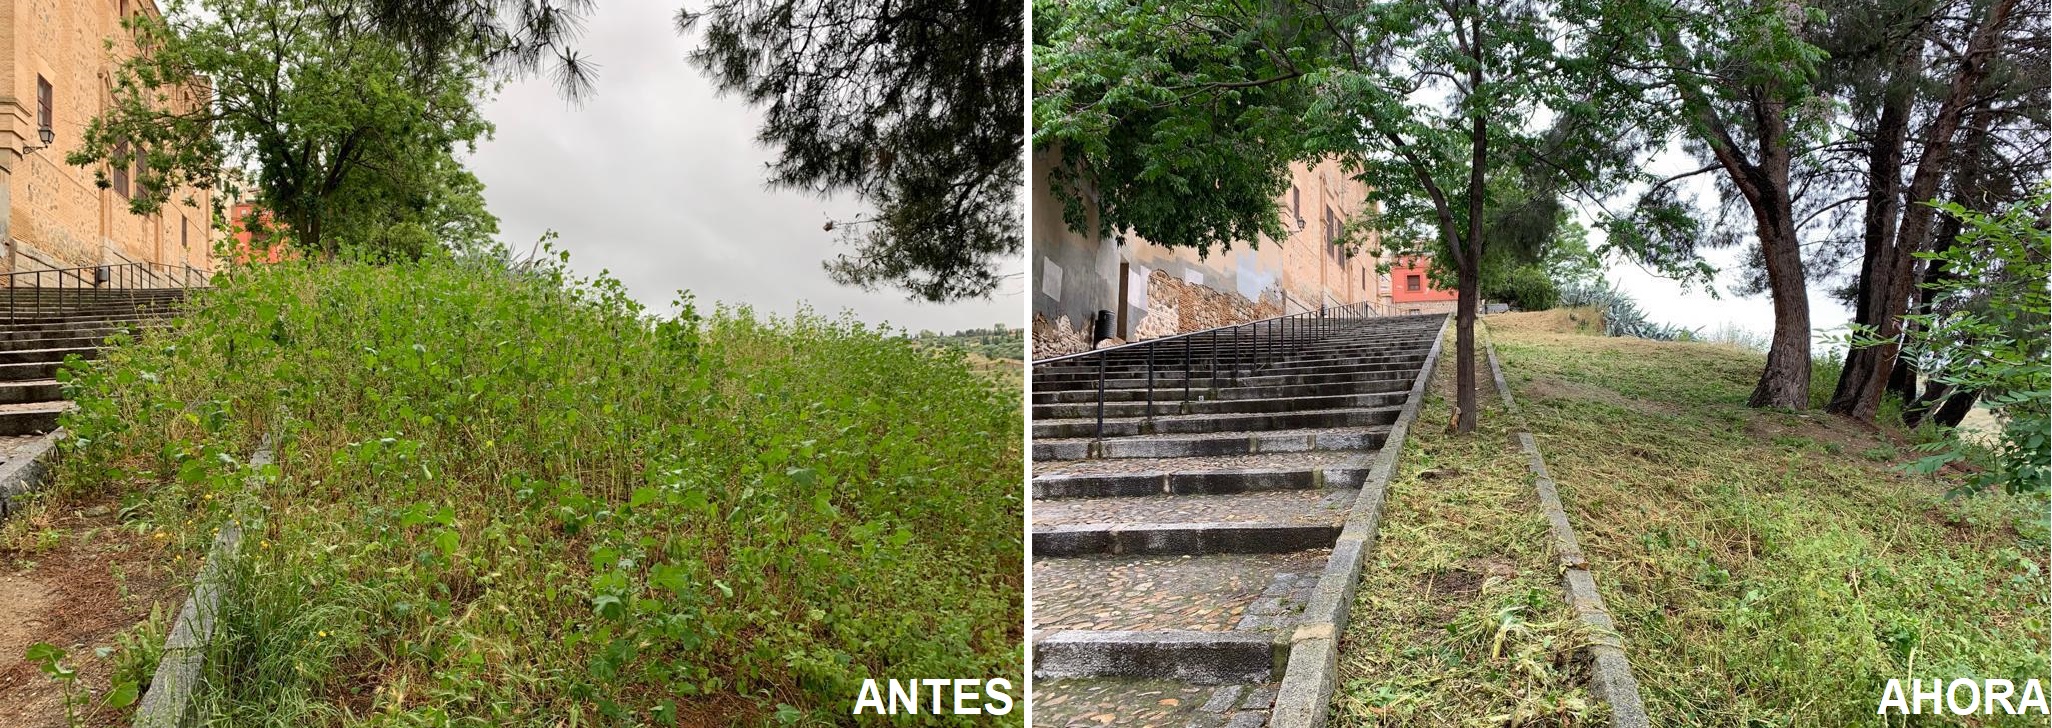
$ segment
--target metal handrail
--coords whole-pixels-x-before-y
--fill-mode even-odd
[[[188,289],[195,287],[195,277],[200,287],[208,283],[208,273],[184,263],[175,268],[167,264],[130,261],[124,263],[18,271],[0,272],[0,285],[6,286],[8,302],[8,324],[14,324],[21,316],[18,304],[22,298],[33,295],[27,302],[35,307],[35,317],[42,316],[46,288],[53,291],[52,300],[57,309],[64,309],[68,291],[75,291],[69,296],[75,303],[87,289],[98,290],[109,288],[126,293],[131,307],[136,303],[136,291],[141,288]],[[30,277],[34,285],[24,285],[23,277]],[[46,279],[54,279],[55,286],[48,285]]]
[[[1217,331],[1267,323],[1293,317],[1316,316],[1327,313],[1359,308],[1367,310],[1371,315],[1387,315],[1375,310],[1373,301],[1364,300],[1358,302],[1282,315],[1235,324],[1231,324],[1142,341],[1129,342],[1115,346],[1062,355],[1032,361],[1028,364],[1034,367],[1142,346],[1149,344],[1202,335]]]
[[[1205,336],[1209,362],[1206,371],[1210,392],[1217,389],[1221,332],[1231,331],[1229,370],[1237,380],[1244,369],[1249,375],[1295,349],[1294,345],[1338,330],[1338,321],[1377,317],[1371,302],[1363,301],[1219,327],[1035,361],[1031,365],[1036,369],[1053,364],[1078,361],[1091,356],[1097,356],[1096,387],[1096,439],[1103,440],[1107,364],[1110,354],[1144,348],[1146,355],[1146,401],[1144,419],[1154,418],[1156,353],[1161,345],[1180,340],[1182,345],[1183,402],[1191,402],[1195,363],[1192,344],[1198,336]],[[1242,328],[1248,331],[1252,353],[1247,357],[1249,347],[1242,342]]]

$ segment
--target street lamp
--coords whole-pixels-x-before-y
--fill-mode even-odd
[[[54,132],[52,128],[48,126],[42,126],[38,132],[38,137],[41,142],[41,146],[24,146],[22,150],[24,154],[41,150],[50,147],[54,140]]]

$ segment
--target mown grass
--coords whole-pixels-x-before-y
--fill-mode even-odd
[[[201,702],[209,725],[670,725],[845,722],[863,677],[1021,677],[1022,570],[1019,395],[974,372],[958,353],[920,349],[896,333],[806,314],[782,321],[731,308],[701,317],[685,298],[677,315],[649,316],[613,280],[569,281],[558,271],[441,259],[396,266],[294,263],[234,271],[197,298],[179,325],[116,349],[74,384],[80,404],[58,480],[60,498],[119,491],[134,519],[194,553],[227,521],[248,529]],[[251,469],[243,461],[267,432],[276,432],[277,466]]]
[[[1479,725],[1599,725],[1608,713],[1588,695],[1586,666],[1575,657],[1590,637],[1575,621],[1561,594],[1557,553],[1531,483],[1526,458],[1512,437],[1517,427],[1503,407],[1483,363],[1479,430],[1465,437],[1449,434],[1454,372],[1450,335],[1426,400],[1407,438],[1401,470],[1391,483],[1373,557],[1366,566],[1340,652],[1340,688],[1335,697],[1337,724],[1370,726]]]
[[[1950,482],[1904,476],[1895,467],[1912,455],[1900,436],[1826,415],[1754,410],[1744,407],[1763,358],[1740,347],[1600,337],[1576,333],[1552,312],[1491,316],[1488,322],[1514,391],[1547,457],[1604,597],[1621,631],[1655,726],[1789,726],[1882,724],[1875,712],[1887,678],[2047,678],[2047,501],[2044,496],[1943,498]],[[2043,725],[2042,717],[1948,718],[1977,725]],[[1828,395],[1836,366],[1820,365],[1813,386]],[[1912,725],[1944,723],[1925,716]]]

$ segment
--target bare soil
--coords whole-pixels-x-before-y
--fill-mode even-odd
[[[15,516],[25,522],[7,523],[5,542],[0,542],[0,636],[0,725],[16,728],[54,728],[66,726],[64,688],[23,658],[30,645],[46,641],[69,652],[63,663],[78,669],[79,725],[124,725],[128,710],[114,711],[100,703],[113,673],[113,659],[94,656],[96,647],[114,647],[117,635],[147,618],[154,604],[173,615],[185,588],[166,552],[150,538],[116,522],[117,503],[112,501],[77,504],[57,513],[38,508]]]

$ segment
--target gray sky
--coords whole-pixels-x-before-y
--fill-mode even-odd
[[[764,187],[765,164],[775,155],[753,141],[760,115],[737,98],[718,98],[708,80],[683,59],[693,40],[677,35],[671,21],[679,0],[607,0],[594,9],[578,48],[599,64],[593,96],[579,107],[567,104],[544,77],[509,85],[483,112],[496,126],[495,139],[482,143],[468,165],[485,184],[489,209],[500,218],[501,239],[522,254],[548,229],[561,233],[557,245],[570,251],[572,269],[585,276],[607,268],[643,303],[665,312],[677,289],[694,291],[703,311],[713,302],[742,303],[787,316],[802,302],[829,316],[848,309],[865,322],[941,331],[1022,323],[1021,279],[1008,279],[990,299],[942,305],[910,301],[895,289],[867,292],[831,282],[820,264],[841,250],[837,234],[821,230],[827,219],[847,220],[865,211],[857,200],[840,198],[823,200],[798,192]]]
[[[1765,294],[1743,297],[1731,294],[1731,288],[1743,277],[1744,245],[1723,249],[1703,249],[1702,256],[1720,271],[1713,286],[1721,296],[1714,298],[1698,284],[1685,291],[1679,282],[1656,275],[1631,262],[1611,262],[1605,273],[1614,286],[1629,293],[1653,322],[1697,329],[1706,336],[1729,324],[1746,329],[1764,338],[1772,334],[1774,319],[1771,298]],[[1813,345],[1821,344],[1828,335],[1843,335],[1853,313],[1830,296],[1826,286],[1811,282],[1808,293]],[[1684,154],[1676,143],[1652,160],[1647,171],[1663,177],[1698,169],[1702,163]],[[1683,181],[1684,198],[1692,197],[1709,215],[1719,199],[1712,180],[1719,170]],[[1631,201],[1627,197],[1612,201],[1613,211],[1622,212]],[[1591,245],[1601,242],[1604,233],[1590,226]]]

